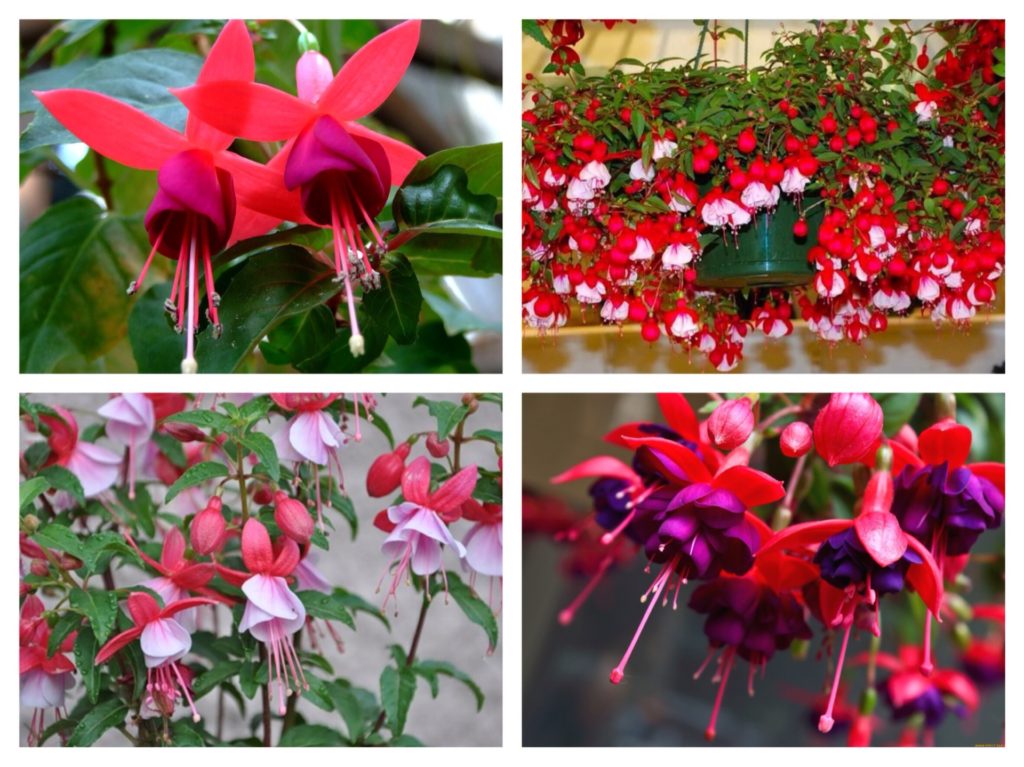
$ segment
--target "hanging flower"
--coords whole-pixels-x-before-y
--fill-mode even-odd
[[[21,608],[19,631],[20,646],[19,651],[20,703],[33,709],[29,730],[28,742],[30,746],[41,744],[47,709],[54,709],[55,719],[67,718],[67,713],[60,710],[65,707],[65,692],[74,685],[73,676],[76,667],[64,653],[72,651],[75,640],[74,632],[62,641],[57,650],[51,657],[48,652],[51,634],[50,627],[43,615],[45,609],[41,600],[31,593],[25,599]]]
[[[154,430],[155,416],[152,402],[145,395],[136,393],[126,393],[110,400],[99,409],[98,414],[107,419],[106,432],[110,438],[126,446],[128,453],[128,466],[127,473],[129,484],[128,498],[135,498],[135,483],[139,450],[146,445]]]
[[[39,414],[39,420],[49,428],[50,433],[46,440],[51,452],[44,466],[57,465],[66,468],[78,478],[86,498],[91,498],[111,487],[117,479],[122,461],[121,457],[104,447],[80,440],[77,422],[71,412],[61,406],[54,406],[57,415]],[[55,505],[60,509],[72,503],[70,496],[64,497],[58,496]],[[34,430],[33,422],[28,420],[29,428]]]

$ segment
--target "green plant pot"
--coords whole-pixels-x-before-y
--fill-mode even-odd
[[[809,235],[802,240],[795,238],[792,229],[799,216],[796,207],[787,200],[782,200],[773,213],[759,212],[748,225],[738,230],[735,237],[728,229],[706,246],[697,265],[697,283],[698,287],[740,289],[749,288],[791,287],[807,284],[815,274],[807,258],[813,237],[822,216],[822,206],[816,206],[807,217]]]

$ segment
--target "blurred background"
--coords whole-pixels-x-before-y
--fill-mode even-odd
[[[426,155],[451,147],[501,142],[501,31],[494,21],[460,20],[425,20],[414,61],[391,96],[373,115],[359,122],[412,145]],[[30,91],[65,87],[99,59],[150,47],[205,56],[224,22],[205,20],[22,20],[20,26],[20,132],[30,126],[39,104]],[[109,205],[128,215],[146,211],[155,190],[156,174],[122,167],[113,162],[97,163],[94,153],[81,143],[39,147],[30,134],[21,137],[20,176],[20,226],[23,230],[52,204],[83,189],[105,197],[105,186],[111,191]],[[463,320],[477,328],[472,334],[473,361],[480,372],[500,372],[501,277],[461,277],[426,278],[425,292],[438,291],[468,314]],[[253,31],[258,81],[294,93],[297,30],[286,21],[265,20]],[[346,20],[305,20],[301,21],[318,39],[323,54],[330,60],[335,72],[351,53],[398,21]],[[168,103],[158,117],[176,129],[183,127],[186,112],[181,104]],[[238,140],[233,148],[263,163],[267,157],[267,146]],[[166,258],[153,263],[161,279],[170,279]],[[142,263],[119,265],[124,272],[135,274]]]
[[[406,731],[429,746],[501,746],[503,633],[495,653],[488,655],[485,634],[465,616],[453,600],[449,605],[438,597],[428,613],[418,652],[419,658],[448,661],[469,675],[485,694],[485,704],[478,714],[471,692],[453,680],[442,678],[438,699],[432,699],[426,685],[421,683],[409,712]],[[319,551],[316,567],[331,581],[379,606],[384,596],[375,590],[389,563],[379,549],[386,535],[371,524],[383,501],[366,495],[365,476],[374,458],[391,448],[378,429],[364,426],[361,443],[350,442],[339,454],[349,492],[359,519],[359,533],[353,542],[349,540],[348,527],[340,515],[326,508],[325,517],[335,525],[330,552]],[[409,587],[399,588],[397,617],[393,615],[394,602],[389,603],[390,634],[383,624],[366,614],[357,614],[355,633],[341,624],[334,624],[344,642],[345,653],[338,653],[329,635],[321,639],[321,648],[338,675],[349,678],[353,684],[379,693],[379,673],[390,661],[389,645],[397,643],[407,649],[419,615],[419,596]],[[398,440],[414,432],[434,430],[436,423],[424,407],[411,407],[416,395],[394,394],[379,397],[379,410]],[[27,395],[33,401],[70,409],[82,430],[102,420],[95,413],[108,397],[100,394],[63,394],[55,395]],[[492,468],[497,464],[492,447],[482,442],[470,442],[463,447],[463,461]],[[473,429],[502,429],[501,411],[492,404],[483,403],[470,420]],[[250,732],[237,707],[229,701],[226,707],[224,738],[249,736]],[[300,699],[298,709],[308,722],[340,727],[339,714],[326,712]],[[150,576],[130,566],[114,572],[118,585],[137,584]],[[216,694],[210,693],[197,703],[208,728],[215,709]],[[127,746],[122,736],[113,731],[96,745]],[[500,584],[494,583],[492,603],[501,626]],[[21,449],[40,437],[21,425]],[[487,600],[491,589],[486,578],[476,579],[480,598]],[[20,741],[23,745],[31,711],[23,708]],[[447,569],[459,568],[455,556],[446,552],[444,562]],[[460,401],[462,395],[430,394],[431,399]],[[259,699],[247,702],[250,716],[258,711]],[[277,417],[266,432],[271,434],[285,422]],[[411,455],[425,454],[421,441]],[[274,723],[274,743],[278,737],[278,721]],[[230,507],[233,502],[226,494],[225,502]],[[47,745],[60,744],[55,737]],[[456,529],[459,538],[466,530]]]
[[[608,573],[567,627],[558,624],[558,614],[583,590],[588,578],[566,574],[567,545],[555,542],[549,533],[525,528],[523,542],[523,729],[525,746],[702,746],[717,687],[711,683],[711,668],[695,681],[692,676],[708,653],[703,616],[688,609],[655,608],[619,685],[609,684],[608,674],[619,660],[644,612],[640,598],[655,576],[645,573],[642,554]],[[604,434],[619,424],[635,421],[664,422],[653,394],[526,394],[523,403],[523,488],[565,503],[582,517],[591,511],[586,480],[552,486],[550,478],[588,457],[607,453],[628,460],[628,452],[602,441]],[[814,635],[805,660],[780,650],[754,680],[755,696],[746,694],[747,663],[743,662],[727,687],[718,721],[715,746],[845,746],[847,733],[837,725],[830,737],[816,731],[828,670],[820,655],[822,636],[821,625],[811,620]],[[951,716],[936,731],[936,745],[998,744],[1003,741],[1005,694],[1001,684],[983,689],[979,711],[964,721]],[[1003,460],[1003,395],[958,395],[958,419],[975,433],[971,460]],[[1002,601],[1004,529],[982,535],[967,572],[973,582],[970,602]],[[919,643],[921,623],[890,596],[882,600],[883,651],[895,651],[897,641]],[[948,635],[940,626],[934,643],[938,667],[961,667]],[[763,448],[755,454],[751,465],[786,480],[793,462],[778,455],[767,465]],[[864,669],[850,666],[845,674],[848,705],[856,705],[864,683]],[[894,745],[901,728],[892,724],[876,728],[875,745]],[[927,394],[911,423],[917,429],[926,428],[933,420]],[[850,641],[851,656],[868,648],[868,635],[855,632]],[[838,515],[850,515],[848,501],[836,487],[832,499]],[[705,395],[686,395],[696,411],[709,400]],[[877,713],[887,722],[888,708],[880,696]],[[986,625],[974,623],[979,637]],[[681,604],[692,585],[680,594]]]

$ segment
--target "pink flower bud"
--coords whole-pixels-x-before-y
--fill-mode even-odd
[[[431,456],[438,458],[442,458],[448,455],[450,448],[450,442],[446,439],[440,441],[436,432],[432,432],[426,436],[426,447]]]
[[[175,422],[162,424],[161,431],[162,431],[178,441],[185,443],[205,440],[206,436],[197,426],[190,424]]]
[[[751,402],[746,396],[738,399],[722,402],[712,413],[708,420],[708,433],[713,444],[723,450],[730,451],[744,443],[749,437],[754,427],[754,416]]]
[[[381,454],[372,464],[367,475],[367,492],[372,497],[382,497],[392,494],[400,485],[405,466],[405,460],[411,449],[408,443],[402,443],[392,452]]]
[[[282,491],[278,491],[274,496],[274,502],[275,506],[274,517],[276,523],[284,535],[301,544],[308,543],[313,533],[314,525],[312,517],[304,504],[297,500],[290,497]]]
[[[195,516],[191,523],[189,533],[190,540],[193,550],[200,555],[208,555],[220,549],[224,542],[225,538],[226,523],[221,512],[222,504],[221,498],[216,496],[211,498],[206,507]]]
[[[805,423],[801,421],[796,421],[785,427],[780,436],[780,445],[781,451],[786,457],[797,458],[807,453],[813,444],[811,428]]]
[[[299,59],[296,65],[296,78],[298,97],[304,101],[313,103],[317,101],[333,78],[333,74],[330,62],[319,52],[311,50],[303,54]]]
[[[830,401],[819,413],[815,421],[813,432],[815,446],[818,452],[830,466],[857,462],[872,454],[882,434],[883,416],[882,407],[867,393],[836,393],[831,395]]]

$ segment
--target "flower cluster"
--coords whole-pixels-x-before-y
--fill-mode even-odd
[[[646,342],[664,335],[674,344],[704,353],[716,370],[731,370],[740,362],[745,338],[753,330],[773,339],[790,334],[799,316],[821,340],[858,342],[887,327],[888,318],[919,310],[936,321],[963,325],[995,300],[995,287],[1004,267],[1002,149],[1004,145],[1001,64],[981,55],[978,40],[1002,47],[1002,22],[949,23],[941,28],[952,40],[930,72],[921,73],[906,60],[913,36],[900,26],[871,46],[864,25],[835,21],[815,31],[782,34],[759,69],[689,66],[627,73],[619,69],[566,86],[529,85],[523,120],[523,320],[542,332],[564,326],[577,307],[585,321],[593,307],[604,324],[635,323]]]
[[[221,736],[201,726],[201,697],[223,683],[250,699],[263,686],[263,743],[270,746],[272,716],[282,717],[282,742],[289,745],[299,696],[309,695],[316,706],[332,710],[351,682],[318,676],[317,671],[333,672],[319,640],[329,635],[340,653],[345,651],[342,632],[356,629],[355,612],[364,612],[388,626],[383,609],[407,576],[424,595],[423,615],[437,590],[451,591],[457,604],[486,630],[490,649],[497,641],[497,619],[473,588],[476,575],[501,579],[502,561],[499,430],[465,431],[466,421],[494,395],[467,395],[461,403],[443,401],[458,417],[445,420],[452,433],[417,432],[395,447],[378,398],[371,394],[153,395],[129,393],[113,397],[89,417],[94,423],[82,431],[72,411],[22,400],[22,412],[28,443],[22,455],[21,701],[33,710],[27,742],[35,746],[58,731],[69,745],[89,745],[107,728],[116,727],[134,743],[219,742]],[[344,481],[342,449],[363,441],[366,423],[375,426],[402,457],[397,479],[382,494],[377,459],[366,476],[370,497],[395,496],[386,515],[393,523],[380,547],[386,561],[401,560],[386,598],[375,605],[336,584],[326,567],[345,543],[333,522],[347,520],[354,540],[361,520]],[[349,725],[349,738],[337,742],[384,744],[383,728],[400,739],[408,703],[399,715],[364,690],[365,723]],[[390,670],[397,674],[429,673],[436,661],[420,661],[414,655],[423,623],[422,614],[411,651]],[[490,443],[499,458],[498,470],[459,464],[468,449],[485,456]],[[442,547],[455,549],[461,567],[449,572],[442,563]],[[447,529],[459,518],[471,523],[461,544]],[[188,726],[176,719],[180,705],[188,707]],[[427,454],[404,461],[421,441]],[[95,704],[101,711],[102,728],[88,711]],[[482,700],[470,678],[453,671]],[[61,726],[46,727],[51,710]],[[96,443],[118,444],[118,454]],[[438,401],[420,400],[435,412]]]
[[[845,704],[840,696],[854,629],[871,635],[871,650],[853,658],[852,664],[868,666],[868,682],[849,741],[866,746],[874,729],[874,703],[883,692],[896,722],[909,719],[916,735],[928,739],[949,710],[961,715],[978,707],[979,694],[965,672],[935,667],[932,619],[960,618],[949,637],[964,650],[965,671],[981,677],[990,669],[1001,675],[1002,632],[994,632],[984,646],[971,639],[965,620],[987,617],[1001,627],[1002,611],[982,604],[976,617],[966,602],[962,575],[978,536],[1001,525],[1004,511],[1004,467],[1000,462],[968,463],[972,430],[956,421],[951,397],[937,399],[938,420],[918,435],[907,423],[886,435],[883,406],[869,394],[806,395],[800,398],[750,394],[726,400],[713,394],[709,418],[701,421],[682,395],[657,395],[667,424],[636,422],[617,427],[605,439],[633,453],[628,463],[608,454],[591,458],[552,478],[554,483],[589,478],[594,514],[582,522],[555,506],[532,498],[529,529],[551,534],[572,546],[571,560],[595,563],[581,571],[591,578],[580,597],[558,615],[561,623],[571,622],[602,578],[640,553],[655,577],[640,599],[647,604],[636,631],[610,677],[616,685],[625,679],[628,664],[656,604],[683,603],[702,616],[710,651],[695,676],[714,661],[719,687],[706,735],[713,739],[725,687],[738,658],[750,664],[749,688],[776,652],[808,643],[817,625],[834,669],[818,719],[818,730],[829,734]],[[922,602],[924,619],[915,619],[922,637],[919,647],[902,647],[897,658],[882,652],[882,597],[900,614],[913,602]],[[837,515],[816,507],[803,477],[837,472],[841,466],[854,466],[850,515]],[[781,453],[796,459],[787,484],[749,465],[759,449],[771,447],[777,438]],[[875,683],[878,668],[892,672],[883,683]],[[768,524],[757,510],[775,506]],[[553,528],[539,524],[544,516],[553,520]],[[687,598],[682,591],[695,580]]]

